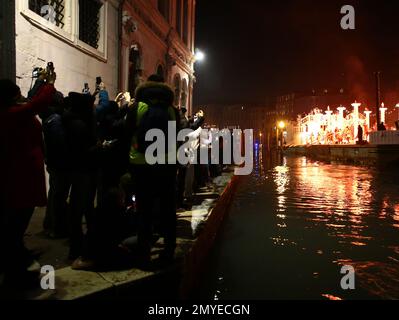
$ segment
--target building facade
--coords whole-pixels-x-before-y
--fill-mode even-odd
[[[200,108],[205,114],[206,123],[210,126],[214,126],[220,128],[231,128],[252,129],[256,132],[263,132],[274,127],[276,122],[276,113],[273,107],[266,105],[261,106],[257,105],[208,105]]]
[[[57,89],[65,94],[71,91],[81,92],[86,82],[94,92],[96,77],[101,77],[112,99],[120,91],[131,91],[132,97],[138,85],[147,79],[149,75],[156,73],[162,75],[175,91],[175,105],[187,108],[191,114],[192,108],[193,87],[195,80],[194,72],[195,52],[194,42],[195,22],[195,0],[17,0],[15,1],[1,1],[0,8],[0,54],[1,78],[15,79],[24,95],[29,91],[32,81],[32,72],[35,67],[45,67],[48,62],[53,62],[57,73]]]
[[[156,73],[163,76],[175,91],[175,105],[179,107],[185,107],[192,113],[192,104],[193,88],[195,80],[194,73],[195,51],[194,46],[195,0],[123,0],[120,79],[122,91],[130,91],[132,95],[139,84],[152,74]]]
[[[316,108],[325,109],[328,107],[335,109],[342,105],[348,106],[356,100],[349,95],[343,89],[337,90],[329,90],[325,89],[325,90],[316,92],[316,91],[309,93],[292,93],[276,97],[276,101],[275,103],[277,115],[281,118],[287,120],[296,120],[298,115],[305,114]]]
[[[119,63],[118,52],[119,28],[118,23],[120,1],[114,0],[17,0],[4,2],[15,3],[15,13],[12,17],[14,21],[9,24],[15,26],[15,36],[8,41],[14,41],[15,51],[8,50],[8,53],[13,55],[15,60],[15,78],[23,94],[29,91],[32,80],[32,72],[35,67],[45,67],[48,62],[53,62],[57,73],[57,89],[65,94],[71,91],[81,92],[86,82],[93,91],[95,87],[96,77],[101,76],[103,81],[106,85],[111,97],[118,92],[118,67]],[[13,72],[8,72],[8,77],[12,78]]]

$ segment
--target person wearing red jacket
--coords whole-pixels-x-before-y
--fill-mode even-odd
[[[27,269],[33,261],[24,245],[23,238],[35,208],[46,206],[46,191],[43,144],[41,124],[35,115],[44,111],[51,104],[53,96],[56,91],[54,87],[55,73],[47,76],[46,82],[35,97],[27,103],[19,103],[22,97],[19,87],[9,80],[0,80],[0,210],[1,246],[3,247],[1,251],[3,268],[6,275],[10,275],[14,280],[18,279],[25,282],[24,277],[28,275]]]

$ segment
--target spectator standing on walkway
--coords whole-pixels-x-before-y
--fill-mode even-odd
[[[46,209],[46,213],[43,225],[45,231],[50,238],[65,238],[68,234],[68,216],[67,212],[68,208],[67,200],[69,195],[70,188],[69,169],[69,153],[67,148],[65,128],[62,120],[62,116],[64,112],[64,99],[62,94],[57,92],[54,97],[52,104],[47,113],[41,113],[45,150],[45,159],[47,170],[49,174],[49,181],[48,204]]]
[[[46,194],[42,130],[41,124],[35,115],[44,111],[51,103],[55,92],[54,84],[56,76],[54,72],[45,75],[45,83],[40,89],[37,95],[30,102],[20,104],[21,94],[19,87],[9,80],[0,80],[0,118],[1,122],[0,129],[0,217],[1,221],[0,230],[2,256],[1,261],[6,274],[6,279],[9,279],[12,285],[25,284],[30,280],[32,275],[27,270],[33,260],[25,246],[23,238],[35,208],[46,206]]]
[[[69,93],[67,109],[63,116],[63,121],[65,128],[67,146],[69,154],[70,169],[69,178],[71,182],[69,227],[70,247],[69,259],[74,260],[83,254],[85,247],[85,236],[82,229],[82,223],[83,215],[86,219],[88,234],[91,230],[91,221],[94,209],[94,202],[96,190],[96,180],[98,156],[98,150],[96,132],[96,123],[94,111],[94,97],[87,95],[73,92]]]
[[[202,131],[202,125],[204,124],[205,120],[204,112],[201,110],[199,110],[192,119],[188,118],[189,128],[194,131],[188,137],[191,141],[189,150],[187,151],[191,154],[197,154],[197,158],[199,162],[199,152],[198,154],[199,147],[200,135]],[[185,198],[183,206],[186,208],[191,206],[192,202],[193,194],[193,190],[195,182],[195,172],[199,166],[193,163],[195,158],[187,165],[185,174],[184,193],[184,198]]]
[[[168,261],[174,258],[176,243],[176,165],[162,164],[148,165],[145,158],[146,145],[143,138],[150,129],[161,129],[167,138],[168,131],[168,121],[175,121],[179,131],[180,122],[178,110],[173,107],[174,97],[173,90],[164,83],[164,79],[157,75],[153,75],[141,86],[136,90],[135,105],[128,114],[126,126],[132,137],[132,143],[129,157],[130,161],[132,176],[137,186],[136,197],[137,209],[139,217],[138,243],[139,259],[143,265],[147,265],[150,261],[154,223],[157,212],[161,222],[161,233],[164,238],[164,249],[160,257]],[[156,209],[154,203],[159,203]]]

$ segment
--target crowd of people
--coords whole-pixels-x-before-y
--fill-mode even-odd
[[[0,140],[1,160],[0,169],[1,249],[2,255],[0,271],[15,284],[15,279],[25,282],[38,276],[28,271],[35,258],[24,244],[24,236],[36,207],[47,207],[43,226],[46,236],[52,239],[69,238],[69,258],[73,268],[88,270],[100,267],[109,267],[132,258],[139,267],[147,267],[151,262],[151,249],[158,240],[164,238],[163,250],[159,256],[159,260],[168,264],[174,260],[176,244],[176,211],[191,209],[194,189],[206,187],[211,176],[218,176],[222,170],[219,165],[148,165],[144,156],[146,147],[145,134],[151,127],[167,131],[167,121],[176,121],[178,130],[188,128],[193,130],[192,150],[209,147],[209,137],[201,135],[205,120],[202,110],[192,118],[187,115],[187,109],[174,107],[174,92],[159,75],[153,75],[136,90],[134,98],[128,93],[120,93],[114,100],[110,100],[104,83],[99,83],[94,93],[90,93],[86,85],[82,93],[70,92],[66,97],[55,89],[56,76],[55,72],[43,70],[25,99],[21,94],[20,88],[11,80],[0,80]],[[44,167],[49,172],[49,187],[47,192]]]

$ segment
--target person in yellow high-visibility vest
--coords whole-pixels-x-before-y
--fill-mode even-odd
[[[168,122],[172,121],[176,122],[177,133],[180,125],[179,111],[173,106],[174,100],[174,92],[159,75],[153,75],[148,80],[136,90],[135,103],[127,115],[126,124],[127,131],[131,138],[131,145],[129,154],[130,170],[136,189],[136,202],[139,219],[138,234],[138,260],[146,266],[151,260],[151,251],[155,222],[160,221],[157,230],[164,239],[164,249],[160,256],[162,260],[173,261],[176,244],[176,174],[177,166],[173,164],[162,164],[148,165],[145,156],[145,147],[141,137],[150,129],[162,127],[168,137]]]

